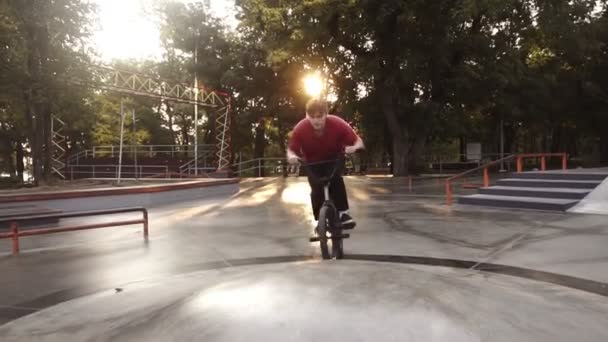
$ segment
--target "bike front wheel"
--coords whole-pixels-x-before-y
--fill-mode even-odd
[[[329,229],[332,220],[330,217],[332,214],[329,207],[323,206],[320,210],[318,218],[317,232],[319,239],[320,247],[323,260],[324,259],[330,259],[331,257],[328,246],[328,240],[327,233]]]
[[[337,227],[338,223],[336,221],[334,224],[335,230],[333,230],[332,235],[335,235],[336,237],[332,239],[332,256],[337,259],[343,259],[344,254],[343,251],[343,239],[341,238],[342,234],[342,229]]]

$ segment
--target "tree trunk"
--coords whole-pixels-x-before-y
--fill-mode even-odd
[[[409,173],[409,143],[402,138],[393,136],[393,141],[392,147],[393,151],[392,166],[392,171],[394,176],[407,176]]]
[[[608,165],[608,129],[604,127],[604,133],[600,135],[600,161],[601,165]]]
[[[505,124],[504,127],[504,137],[505,141],[504,146],[505,150],[505,154],[513,154],[511,153],[517,152],[516,139],[515,141],[516,134],[515,130],[512,125]]]
[[[52,140],[53,136],[52,127],[52,118],[47,103],[44,103],[43,114],[43,127],[44,147],[43,158],[44,162],[43,177],[45,183],[51,183],[52,179],[52,171],[53,149]]]
[[[287,149],[286,142],[287,144],[286,133],[281,118],[279,115],[277,124],[278,132],[279,143],[280,147],[280,151],[286,151]],[[281,168],[282,176],[287,178],[288,174],[287,164],[282,164],[282,170]]]
[[[9,136],[3,128],[0,122],[0,158],[6,162],[6,169],[0,171],[4,171],[4,170],[8,172],[11,178],[15,178],[15,164],[13,158],[13,151],[12,144],[11,140]]]
[[[266,147],[265,126],[263,122],[260,122],[254,131],[256,132],[254,150],[254,159],[262,159],[259,164],[260,168],[258,171],[258,176],[265,177],[264,159],[263,161],[264,156],[264,152]]]
[[[38,185],[38,183],[42,177],[42,170],[40,154],[41,149],[39,136],[37,130],[37,123],[36,116],[34,110],[32,89],[30,87],[25,93],[26,121],[29,128],[29,143],[31,151],[30,155],[32,162],[32,175],[34,179],[34,185]]]
[[[467,140],[466,136],[460,136],[459,138],[460,154],[459,158],[460,162],[466,162],[467,158],[466,153],[467,155]]]
[[[15,153],[16,151],[16,168],[17,176],[22,182],[25,168],[24,163],[24,154],[23,145],[22,141],[18,140],[16,146]]]
[[[409,155],[410,143],[406,133],[407,129],[402,126],[397,117],[397,111],[398,109],[392,96],[392,91],[385,91],[382,96],[382,107],[386,121],[387,121],[392,141],[392,154],[391,171],[394,176],[407,176],[409,169]]]
[[[47,76],[50,73],[48,68],[50,37],[47,25],[42,24],[38,26],[39,64],[39,68],[40,72],[39,76],[40,88],[39,86],[40,98],[40,109],[38,114],[43,116],[42,125],[42,129],[44,149],[42,156],[44,165],[43,176],[45,183],[51,182],[52,170],[53,149],[52,142],[53,137],[52,126],[52,118],[50,100],[50,89],[52,85]]]
[[[551,149],[550,151],[554,153],[564,152],[563,149],[563,129],[560,124],[560,126],[554,127],[552,131],[552,144]]]
[[[217,112],[213,110],[205,113],[209,114],[208,115],[209,121],[208,119],[209,125],[208,124],[209,129],[205,140],[205,143],[211,145],[216,143],[215,139],[216,137],[216,133],[217,129],[216,124]]]
[[[419,157],[424,154],[425,149],[427,141],[427,137],[422,135],[424,130],[420,130],[420,134],[413,143],[410,143],[409,161],[408,168],[408,175],[414,174],[418,174],[420,170],[418,168],[417,162]]]

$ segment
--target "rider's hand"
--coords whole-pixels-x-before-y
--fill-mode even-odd
[[[345,153],[348,154],[354,154],[359,148],[360,147],[354,145],[352,146],[346,146],[344,150]]]

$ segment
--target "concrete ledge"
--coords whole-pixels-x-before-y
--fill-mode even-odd
[[[171,191],[203,188],[215,186],[235,184],[239,183],[239,179],[212,179],[206,180],[189,181],[165,184],[131,186],[115,188],[81,189],[32,193],[0,195],[0,203],[7,203],[28,202],[54,200],[80,198],[141,194],[146,194]]]

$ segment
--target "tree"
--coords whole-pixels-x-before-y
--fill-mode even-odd
[[[2,50],[5,61],[9,55],[6,66],[13,71],[10,75],[11,85],[17,92],[25,95],[20,97],[10,96],[13,103],[21,102],[25,120],[27,142],[31,148],[34,168],[34,178],[37,183],[50,181],[52,153],[52,142],[51,122],[54,111],[62,109],[61,98],[81,95],[76,87],[66,82],[64,77],[84,70],[81,66],[89,61],[86,51],[86,39],[89,34],[88,19],[94,8],[89,3],[78,0],[54,0],[50,1],[34,0],[8,0],[2,4],[2,22],[10,24],[2,26],[9,29],[13,45],[7,50]]]

